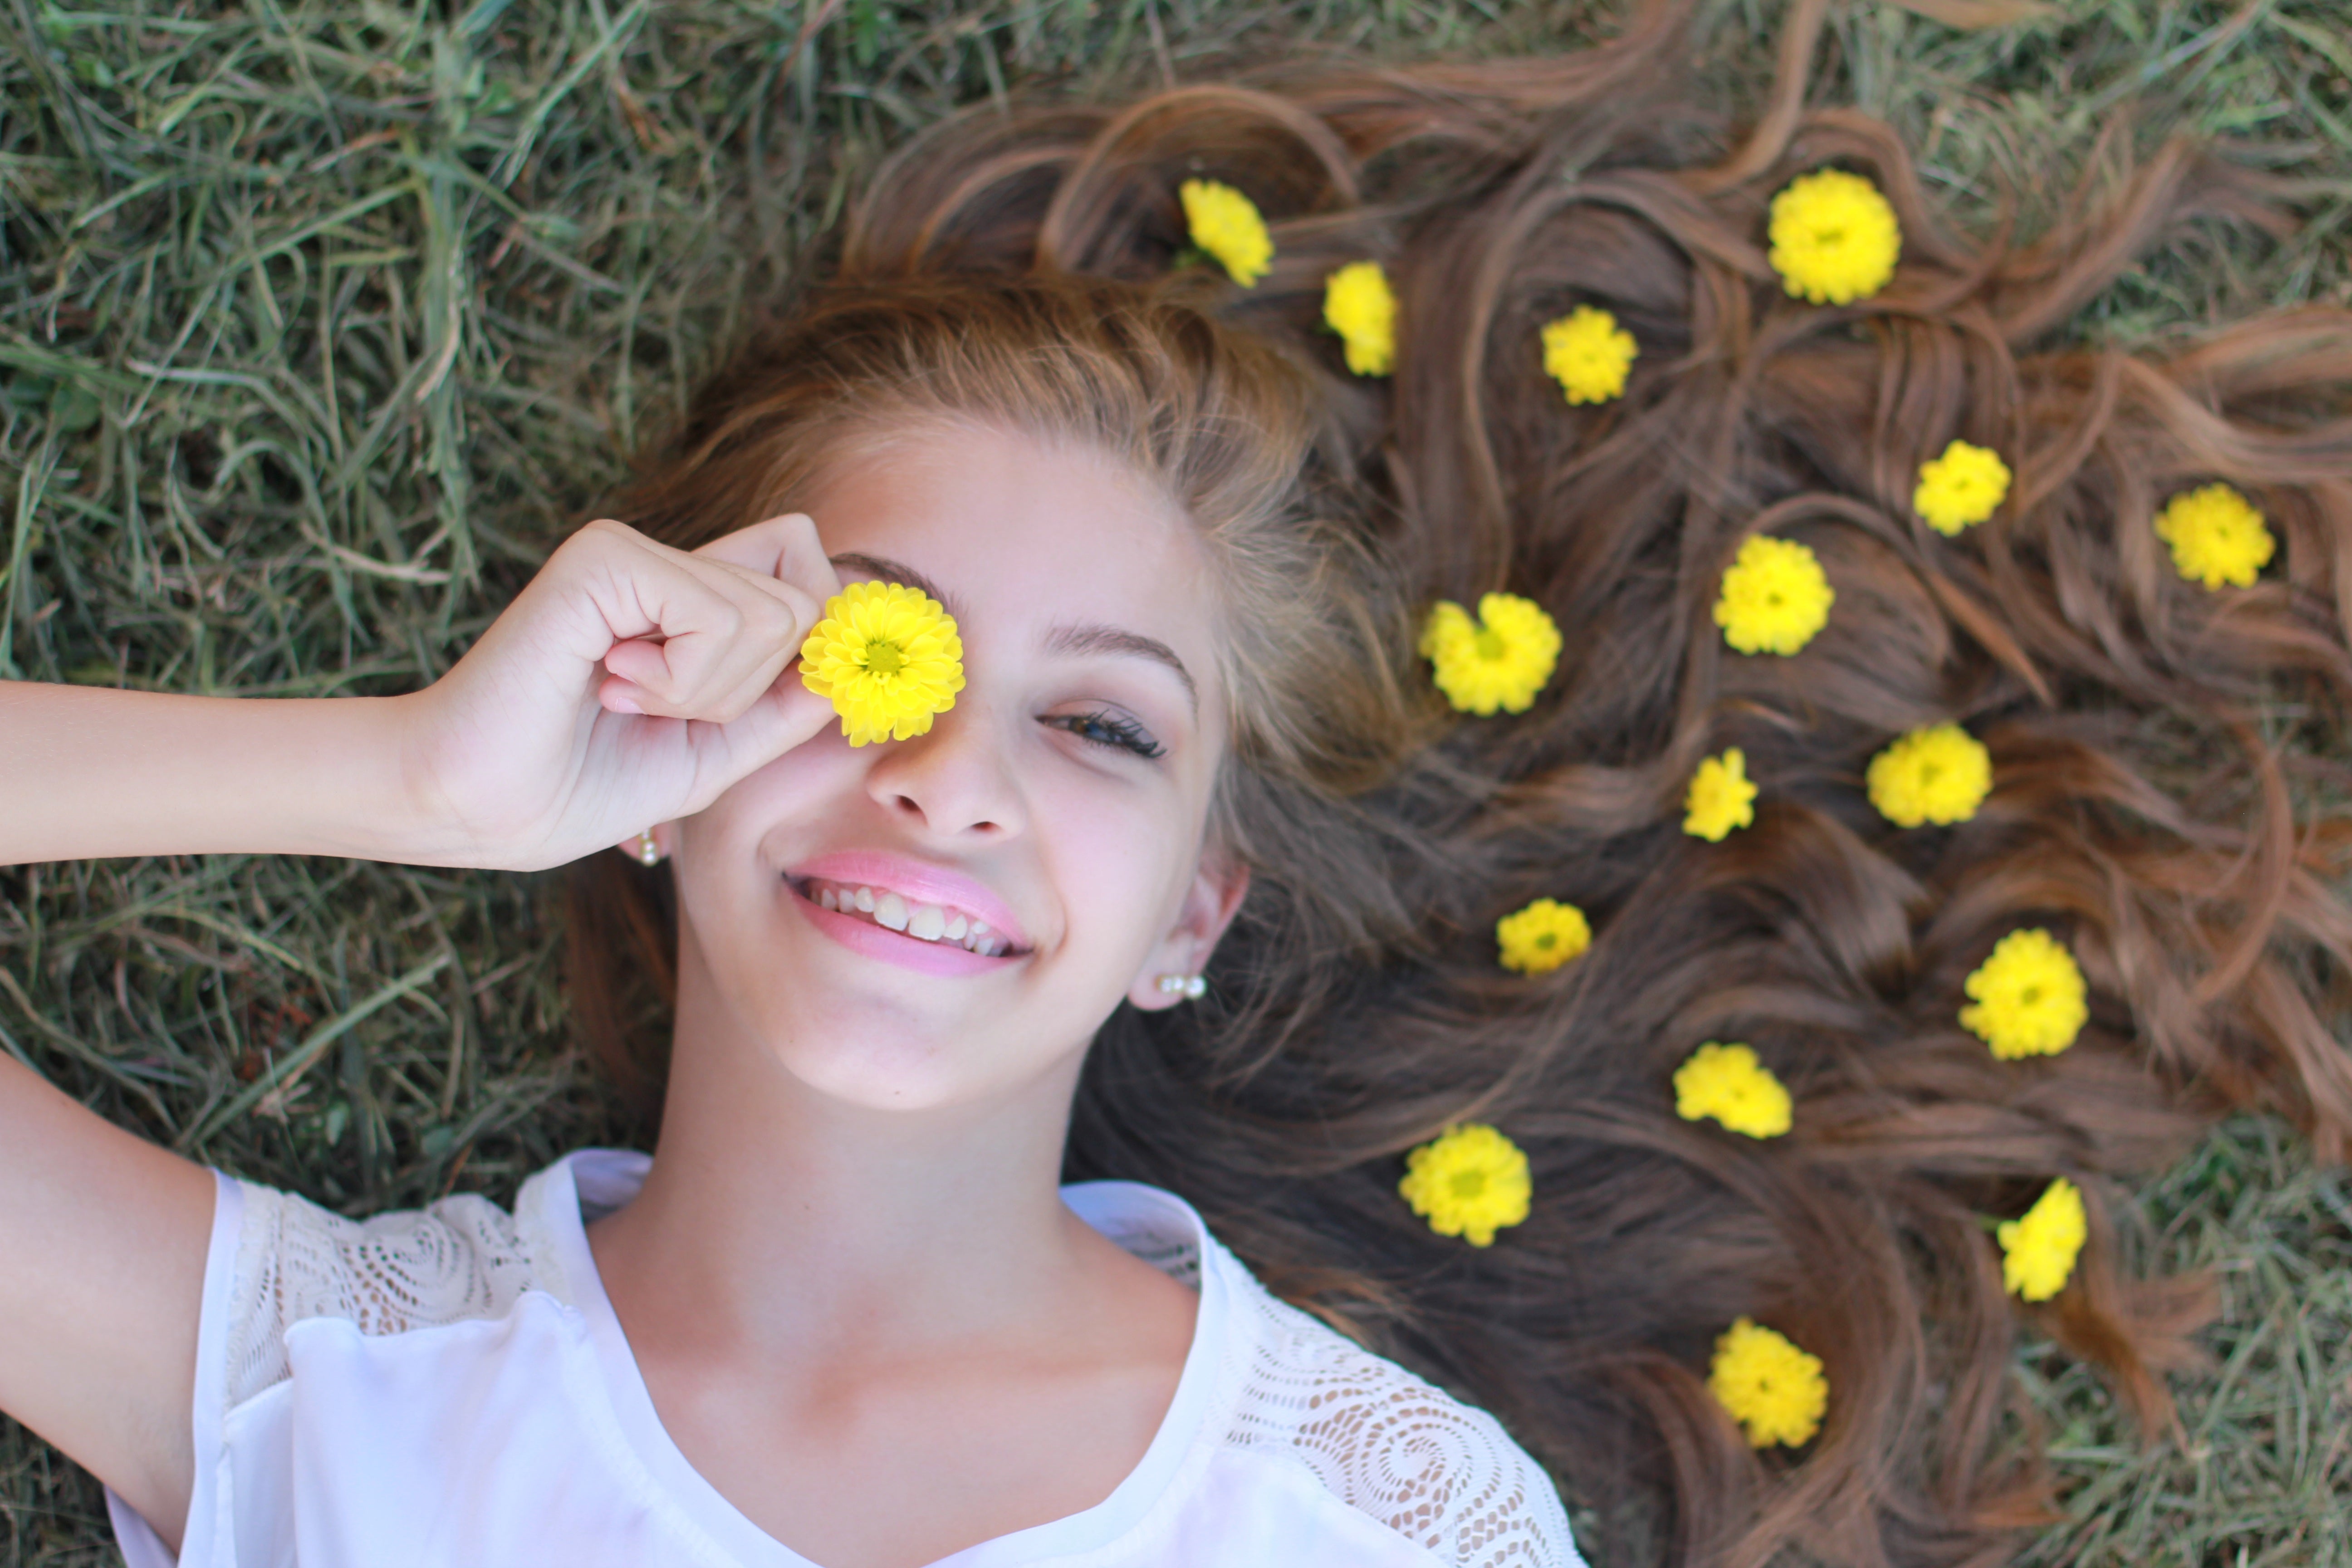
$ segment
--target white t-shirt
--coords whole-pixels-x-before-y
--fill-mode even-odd
[[[424,1568],[559,1564],[571,1568],[812,1568],[807,1561],[753,1524],[695,1471],[664,1430],[598,1276],[583,1226],[634,1197],[651,1162],[642,1153],[590,1148],[564,1157],[524,1184],[512,1215],[474,1194],[354,1223],[292,1195],[220,1175],[202,1304],[194,1402],[195,1477],[179,1568]],[[1064,1201],[1097,1231],[1201,1293],[1195,1331],[1172,1404],[1141,1461],[1108,1498],[1083,1512],[976,1544],[942,1560],[938,1568],[1581,1568],[1558,1498],[1543,1471],[1494,1422],[1269,1295],[1179,1198],[1150,1186],[1108,1181],[1065,1187]],[[150,1527],[110,1489],[108,1504],[129,1568],[164,1568],[173,1561]]]

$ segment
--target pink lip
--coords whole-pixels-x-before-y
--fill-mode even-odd
[[[1031,945],[1024,930],[1003,902],[987,887],[971,878],[910,858],[873,851],[845,851],[824,854],[786,873],[794,885],[809,879],[897,892],[910,904],[926,903],[954,907],[985,921],[992,930],[1004,936],[1014,949],[1025,950]],[[901,937],[880,927],[866,928],[866,922],[850,921],[849,924],[879,931],[884,934],[928,949],[940,946]]]

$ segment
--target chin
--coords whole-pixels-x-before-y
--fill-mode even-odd
[[[908,1042],[882,1042],[862,1048],[855,1039],[837,1039],[828,1047],[817,1049],[777,1047],[778,1063],[797,1081],[829,1101],[865,1110],[897,1112],[919,1112],[940,1110],[986,1098],[992,1086],[975,1080],[947,1057],[945,1048]]]

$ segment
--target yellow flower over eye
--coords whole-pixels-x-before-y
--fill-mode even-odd
[[[1565,317],[1552,321],[1540,328],[1545,371],[1559,383],[1570,405],[1598,404],[1619,397],[1624,390],[1630,368],[1638,355],[1638,342],[1631,333],[1620,328],[1612,313],[1584,304]]]
[[[1528,1215],[1531,1189],[1530,1167],[1524,1152],[1493,1126],[1465,1123],[1411,1151],[1399,1191],[1416,1215],[1423,1216],[1434,1233],[1460,1237],[1475,1247],[1489,1247],[1497,1229],[1522,1223]]]
[[[1769,264],[1781,275],[1787,293],[1816,304],[1844,304],[1876,294],[1892,279],[1901,247],[1900,227],[1893,208],[1874,184],[1859,175],[1837,169],[1824,169],[1798,178],[1773,198],[1769,216]]]
[[[1754,818],[1753,802],[1759,790],[1744,774],[1744,752],[1732,747],[1717,757],[1704,758],[1691,779],[1685,795],[1685,833],[1718,843],[1733,830],[1752,825]]]
[[[1553,673],[1563,641],[1556,625],[1540,605],[1517,595],[1491,592],[1481,597],[1476,621],[1454,601],[1439,601],[1424,621],[1418,651],[1433,662],[1434,681],[1455,710],[1490,716],[1499,709],[1516,713],[1526,711]]]
[[[1995,1235],[2002,1252],[2005,1289],[2027,1301],[2044,1301],[2058,1294],[2070,1278],[2088,1232],[2084,1202],[2078,1188],[2063,1177],[2055,1179],[2022,1217],[1998,1225]]]
[[[1955,438],[1939,457],[1922,465],[1913,501],[1916,511],[1941,534],[1953,537],[1966,528],[1990,518],[2008,493],[2011,479],[2011,470],[1997,453]]]
[[[2014,930],[2000,940],[1984,963],[1966,978],[1964,989],[1973,1005],[1962,1007],[1958,1021],[1986,1042],[1995,1058],[2009,1059],[2062,1052],[2073,1044],[2088,1017],[2085,982],[2072,953],[2042,928]]]
[[[941,605],[919,590],[902,584],[859,582],[832,597],[801,648],[802,681],[810,691],[830,698],[852,747],[887,739],[905,740],[929,732],[934,714],[950,710],[965,684],[957,625]]]
[[[1766,652],[1785,656],[1799,652],[1825,624],[1835,596],[1814,553],[1802,543],[1760,535],[1748,538],[1723,578],[1713,616],[1730,647],[1745,654]]]
[[[1728,1130],[1758,1140],[1787,1134],[1792,1124],[1792,1098],[1775,1075],[1762,1065],[1751,1047],[1742,1043],[1724,1044],[1710,1041],[1702,1045],[1674,1074],[1677,1116],[1691,1122],[1712,1117]]]
[[[1500,963],[1505,968],[1533,975],[1549,973],[1583,953],[1590,947],[1591,933],[1587,919],[1580,908],[1544,898],[1499,921],[1496,929]]]
[[[1380,264],[1370,260],[1350,263],[1336,270],[1327,281],[1323,313],[1326,324],[1342,338],[1347,367],[1357,375],[1380,376],[1390,374],[1393,366],[1397,302]]]
[[[1248,198],[1232,187],[1218,182],[1194,179],[1182,182],[1179,192],[1192,244],[1222,264],[1235,282],[1252,288],[1268,269],[1275,247],[1262,216]]]
[[[1971,819],[1991,789],[1992,773],[1989,749],[1956,723],[1947,723],[1916,729],[1898,738],[1873,759],[1866,772],[1866,787],[1873,805],[1890,821],[1907,829],[1927,823],[1947,826]]]
[[[2210,591],[2229,584],[2248,588],[2254,584],[2259,570],[2273,558],[2276,542],[2265,525],[2263,514],[2238,491],[2224,484],[2215,484],[2175,496],[2155,521],[2156,532],[2170,548],[2177,571],[2185,579],[2202,583]]]
[[[1816,1434],[1827,1407],[1829,1389],[1822,1362],[1778,1332],[1744,1317],[1738,1320],[1716,1342],[1708,1380],[1709,1391],[1744,1428],[1750,1446],[1759,1449],[1778,1444],[1797,1447]]]

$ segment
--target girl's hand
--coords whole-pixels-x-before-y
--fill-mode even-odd
[[[593,521],[566,541],[457,667],[404,704],[403,762],[422,840],[414,859],[532,869],[563,863],[706,806],[730,784],[827,726],[831,704],[782,675],[839,583],[808,516],[793,513],[728,535],[690,554],[659,543],[614,521]]]

